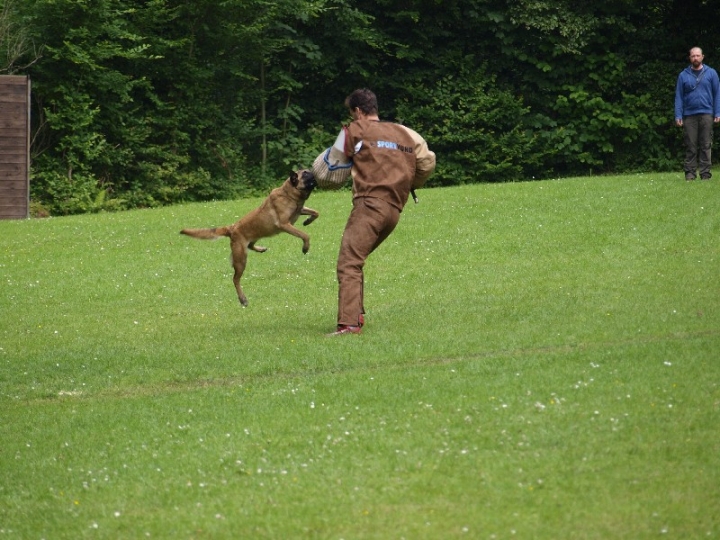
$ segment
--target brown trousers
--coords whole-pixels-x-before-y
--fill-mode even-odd
[[[337,265],[338,293],[338,325],[359,325],[364,312],[363,293],[364,282],[363,267],[367,258],[394,230],[399,220],[400,212],[396,207],[380,199],[369,197],[358,197],[353,200],[353,208],[348,219],[341,242]]]

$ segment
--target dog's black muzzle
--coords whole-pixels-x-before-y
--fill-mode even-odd
[[[307,191],[311,191],[317,186],[317,182],[314,175],[312,171],[303,171],[302,176],[304,188]]]

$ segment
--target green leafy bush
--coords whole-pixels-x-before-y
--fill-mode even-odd
[[[424,136],[439,158],[433,182],[443,185],[458,185],[479,182],[493,182],[517,180],[534,175],[544,151],[538,143],[538,137],[529,126],[529,111],[520,98],[496,86],[496,77],[481,69],[470,71],[461,68],[457,75],[448,75],[433,84],[422,84],[408,92],[412,97],[401,100],[397,106],[398,119]]]

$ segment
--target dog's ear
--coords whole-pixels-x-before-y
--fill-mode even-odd
[[[298,183],[298,176],[296,172],[294,171],[292,171],[289,178],[291,182],[292,185],[296,187]]]

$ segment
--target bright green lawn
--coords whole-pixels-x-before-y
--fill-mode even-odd
[[[345,539],[571,539],[719,538],[720,527],[720,182],[683,182],[679,174],[649,174],[422,190],[419,205],[408,204],[396,233],[369,259],[366,269],[367,326],[362,336],[324,337],[334,327],[336,306],[335,260],[350,201],[349,192],[317,192],[308,201],[322,216],[308,228],[312,250],[303,257],[299,239],[284,235],[266,240],[267,254],[251,253],[243,283],[251,306],[241,308],[232,285],[228,241],[203,242],[178,235],[180,228],[229,224],[260,203],[257,199],[108,214],[0,223],[0,539],[154,538]]]

